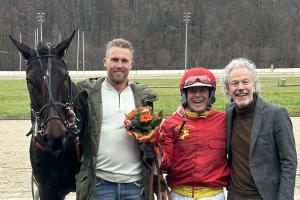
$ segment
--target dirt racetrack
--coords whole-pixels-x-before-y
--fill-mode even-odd
[[[32,200],[31,187],[31,167],[29,159],[29,149],[30,137],[26,137],[25,134],[29,131],[30,127],[30,120],[0,120],[0,200]],[[294,133],[296,142],[298,158],[300,153],[300,117],[291,117],[294,128]],[[295,200],[300,200],[300,177],[299,164],[298,166],[295,193]],[[73,194],[68,195],[66,199],[69,200],[75,200],[75,193],[71,193]]]

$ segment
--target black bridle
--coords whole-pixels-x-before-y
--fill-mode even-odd
[[[51,58],[58,58],[64,65],[67,71],[68,72],[67,67],[63,58],[55,55],[50,55],[50,47],[48,46],[49,50],[49,54],[40,56],[36,48],[35,52],[37,56],[32,58],[27,61],[27,65],[33,60],[38,59],[41,67],[43,71],[43,67],[41,58],[48,58],[48,66],[46,74],[44,77],[48,91],[48,101],[39,111],[29,90],[29,94],[31,103],[31,109],[34,120],[32,118],[32,126],[30,130],[26,135],[27,137],[34,132],[34,138],[36,142],[37,140],[38,134],[42,136],[45,134],[44,125],[46,125],[50,119],[59,119],[64,125],[67,130],[74,136],[78,136],[80,132],[81,128],[81,122],[75,115],[73,107],[72,82],[68,73],[67,77],[67,98],[66,103],[63,103],[54,101],[52,93],[51,75],[51,71],[52,67]],[[48,116],[49,111],[51,106],[55,108],[58,113],[58,116]],[[62,115],[59,109],[59,105],[64,108],[65,120],[63,120]],[[41,122],[41,115],[45,109],[46,113],[44,123]],[[75,119],[73,123],[68,120],[68,115],[73,115],[74,119]]]

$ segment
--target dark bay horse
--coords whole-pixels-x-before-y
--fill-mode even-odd
[[[73,113],[73,99],[80,90],[78,86],[71,81],[68,70],[63,58],[75,34],[75,30],[71,36],[54,47],[49,44],[40,43],[35,49],[33,49],[24,44],[19,42],[10,36],[11,39],[18,49],[23,58],[27,60],[26,77],[31,104],[32,116],[31,114],[32,127],[29,133],[32,138],[30,146],[30,158],[34,176],[38,184],[39,195],[41,200],[63,200],[69,192],[75,192],[76,187],[75,176],[79,171],[80,167],[80,153],[74,144],[74,140],[78,146],[78,135],[80,131],[80,121]]]

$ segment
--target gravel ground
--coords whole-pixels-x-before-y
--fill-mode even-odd
[[[31,166],[29,156],[29,149],[30,137],[26,137],[25,134],[29,131],[30,127],[30,120],[0,120],[0,125],[1,129],[0,136],[0,197],[1,200],[32,200],[31,187]],[[300,117],[291,117],[293,123],[295,139],[296,140],[298,157],[299,159],[300,149]],[[300,200],[300,174],[298,169],[297,172],[295,195],[295,200]],[[69,200],[75,200],[75,193],[71,193],[73,194],[68,195],[66,199]]]

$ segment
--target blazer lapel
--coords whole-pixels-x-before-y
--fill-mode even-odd
[[[252,127],[250,142],[250,146],[249,157],[249,159],[253,151],[254,146],[256,142],[260,129],[260,128],[262,124],[265,113],[265,103],[263,99],[258,96],[257,95],[257,100],[255,108],[255,110]]]
[[[227,149],[227,153],[230,154],[230,146],[232,131],[232,122],[234,107],[235,103],[229,103],[226,108],[226,128],[227,138],[226,145]]]

